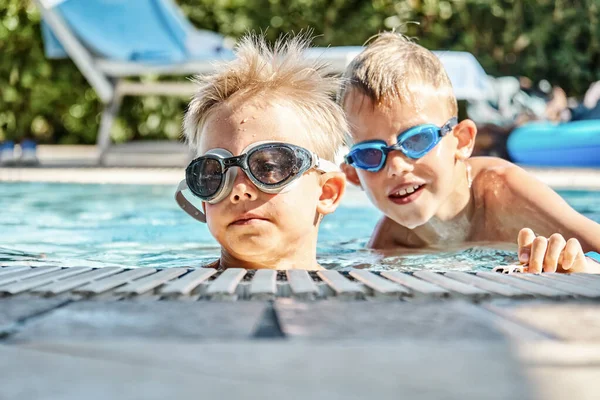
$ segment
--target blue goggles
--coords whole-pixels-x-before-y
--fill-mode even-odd
[[[345,162],[350,165],[357,168],[372,172],[377,172],[381,170],[386,162],[388,153],[395,150],[400,151],[409,158],[414,159],[418,159],[424,156],[438,144],[440,140],[458,124],[458,117],[453,117],[441,127],[431,124],[424,124],[413,127],[399,134],[397,143],[389,147],[384,140],[375,140],[362,142],[352,146],[348,154],[345,158]]]

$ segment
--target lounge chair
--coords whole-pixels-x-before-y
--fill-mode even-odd
[[[130,0],[117,2],[106,0],[36,0],[42,14],[45,50],[48,58],[61,58],[70,57],[94,89],[105,106],[101,119],[97,140],[100,162],[110,146],[110,131],[119,110],[123,96],[131,95],[190,95],[195,87],[189,82],[133,82],[126,78],[154,75],[189,75],[211,71],[215,60],[231,58],[232,52],[223,46],[223,37],[213,32],[195,29],[185,18],[170,0]]]
[[[50,58],[71,58],[93,88],[105,106],[102,115],[97,140],[100,164],[110,146],[110,132],[124,96],[163,95],[175,96],[190,95],[194,90],[194,84],[190,82],[131,81],[126,78],[152,75],[185,76],[213,71],[215,61],[230,59],[234,54],[224,46],[224,38],[217,33],[195,29],[172,0],[35,0],[41,10],[43,21],[42,30],[46,55]],[[475,58],[470,53],[444,52],[438,54],[449,71],[457,96],[462,99],[478,98],[485,91],[482,86],[487,82],[485,73]],[[330,63],[332,73],[341,73],[354,56],[363,49],[358,46],[345,47],[313,48],[307,51],[307,57],[321,59]]]

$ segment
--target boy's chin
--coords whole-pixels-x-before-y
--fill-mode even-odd
[[[227,242],[225,247],[229,248],[230,253],[245,257],[255,257],[272,253],[276,250],[280,249],[282,244],[271,236],[261,235],[244,235],[244,236],[225,241]]]
[[[425,215],[412,215],[395,215],[390,218],[395,221],[395,222],[404,227],[411,230],[415,229],[427,223],[431,218]]]

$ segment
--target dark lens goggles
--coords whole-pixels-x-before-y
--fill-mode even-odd
[[[346,163],[355,167],[372,172],[377,172],[381,170],[386,162],[388,153],[395,150],[400,151],[408,157],[412,159],[418,159],[424,156],[436,146],[442,138],[456,126],[458,122],[457,118],[453,117],[445,124],[441,128],[432,124],[425,124],[416,126],[405,131],[399,134],[397,143],[388,147],[386,142],[381,140],[377,140],[362,142],[353,146],[348,154],[345,158]]]
[[[227,149],[212,149],[202,156],[192,161],[186,169],[186,180],[181,182],[176,194],[176,200],[183,209],[195,218],[205,223],[204,214],[191,205],[184,197],[181,192],[187,188],[196,196],[205,202],[215,204],[221,201],[230,194],[237,174],[237,167],[242,170],[257,188],[266,193],[277,194],[289,189],[293,183],[307,171],[313,168],[322,173],[340,171],[334,163],[321,159],[315,154],[304,148],[286,143],[276,142],[259,142],[249,146],[238,156],[234,156]]]

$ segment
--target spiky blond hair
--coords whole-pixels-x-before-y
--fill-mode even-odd
[[[272,47],[268,45],[263,35],[249,34],[242,38],[235,50],[235,57],[232,61],[224,63],[214,74],[196,77],[198,88],[190,103],[184,119],[184,133],[190,146],[197,150],[202,129],[210,113],[218,107],[235,99],[245,101],[253,100],[259,96],[263,101],[283,103],[292,107],[298,112],[307,126],[307,132],[314,147],[312,150],[322,158],[333,161],[337,151],[341,146],[348,129],[343,110],[332,97],[339,87],[339,78],[326,76],[326,63],[306,59],[303,52],[311,43],[310,35],[305,33],[294,36],[285,36],[276,42]]]
[[[394,32],[385,32],[376,36],[359,55],[355,57],[346,70],[343,77],[343,83],[338,92],[338,103],[343,105],[350,90],[355,89],[367,96],[376,104],[381,104],[391,100],[397,100],[418,110],[422,108],[423,103],[430,95],[439,98],[441,104],[445,104],[449,113],[453,116],[457,114],[457,103],[450,80],[441,62],[435,54],[412,41],[404,35]]]

